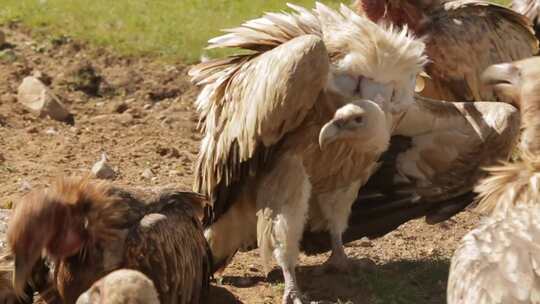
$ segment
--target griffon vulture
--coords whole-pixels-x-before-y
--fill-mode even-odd
[[[361,189],[357,201],[353,206],[348,228],[343,236],[344,243],[357,240],[365,236],[372,237],[382,236],[410,219],[426,216],[426,221],[431,224],[445,220],[470,204],[474,197],[473,188],[477,181],[486,175],[483,167],[494,164],[499,160],[507,158],[518,139],[520,119],[518,110],[510,104],[495,102],[448,102],[428,99],[417,95],[415,102],[407,111],[395,129],[390,148],[381,158],[382,165],[379,169]],[[324,252],[331,248],[331,242],[327,234],[308,231],[304,235],[302,249],[309,254]]]
[[[329,229],[333,240],[333,256],[329,262],[338,266],[345,259],[340,234],[346,227],[350,207],[358,189],[373,171],[379,154],[386,149],[389,134],[395,123],[394,116],[399,116],[412,103],[416,76],[425,64],[424,44],[410,35],[406,29],[401,30],[380,26],[342,6],[339,12],[318,3],[313,11],[291,5],[293,13],[270,13],[259,19],[249,21],[225,35],[210,40],[211,47],[236,47],[252,51],[247,54],[202,63],[190,71],[194,83],[205,86],[196,100],[204,134],[197,162],[194,190],[209,195],[212,208],[205,221],[207,228],[205,234],[212,250],[216,270],[225,266],[238,249],[258,243],[266,260],[272,253],[284,272],[285,284],[284,304],[303,301],[296,283],[295,273],[299,244],[307,217],[314,229]],[[310,218],[307,211],[315,208],[319,211]]]
[[[128,269],[122,269],[111,272],[93,284],[91,288],[82,294],[78,299],[76,304],[160,304],[157,291],[152,281],[146,276],[139,271]]]
[[[521,14],[524,15],[532,22],[537,38],[540,37],[540,21],[538,18],[538,14],[540,10],[540,2],[537,0],[513,0],[511,4],[511,8]]]
[[[120,268],[128,268],[140,271],[153,281],[157,289],[161,303],[198,303],[205,293],[209,283],[210,259],[207,245],[196,213],[200,211],[205,198],[197,194],[186,192],[165,192],[156,197],[140,198],[132,193],[105,183],[78,178],[59,178],[50,189],[33,191],[17,204],[10,220],[7,235],[8,243],[14,258],[14,289],[18,295],[22,295],[44,251],[48,261],[54,265],[53,286],[62,303],[74,303],[81,294],[105,274]]]
[[[523,136],[520,145],[522,158],[514,163],[505,163],[488,169],[490,175],[479,183],[475,190],[479,193],[479,209],[492,213],[481,225],[465,236],[452,259],[448,284],[448,304],[467,303],[540,303],[540,216],[540,159],[539,155],[540,147],[540,59],[536,57],[512,63],[494,65],[484,72],[484,81],[499,93],[505,96],[521,109]]]
[[[425,83],[422,95],[431,98],[452,101],[493,101],[497,100],[492,90],[481,87],[480,75],[489,65],[527,58],[538,53],[538,42],[527,18],[507,8],[486,1],[460,0],[451,1],[443,0],[357,0],[356,5],[359,12],[365,12],[372,20],[389,22],[398,25],[407,25],[419,36],[426,37],[426,52],[430,60],[425,70],[429,77],[422,77]]]

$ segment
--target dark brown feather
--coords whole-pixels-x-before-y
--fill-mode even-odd
[[[51,254],[48,243],[42,249],[47,249],[48,258],[54,265],[54,278],[56,290],[64,303],[75,303],[78,297],[96,281],[108,273],[120,268],[129,268],[139,270],[149,277],[155,283],[162,303],[199,303],[208,289],[211,264],[209,252],[198,217],[205,202],[204,197],[196,193],[173,191],[162,193],[157,197],[153,195],[137,196],[135,192],[84,179],[62,179],[46,191],[36,191],[31,201],[23,201],[18,204],[50,204],[52,200],[67,210],[48,219],[35,214],[25,218],[21,212],[29,208],[19,208],[19,215],[15,214],[8,232],[8,239],[16,259],[22,257],[20,251],[26,246],[32,247],[32,241],[38,238],[36,231],[43,233],[42,227],[51,227],[46,222],[55,218],[66,225],[59,231],[53,229],[51,240],[58,238],[55,234],[71,231],[79,232],[84,245],[76,252],[66,257]],[[29,230],[24,227],[30,224],[37,230]],[[45,207],[37,210],[52,210]],[[29,244],[21,240],[31,240]],[[46,231],[44,235],[52,234]]]

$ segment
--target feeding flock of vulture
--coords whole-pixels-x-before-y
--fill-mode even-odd
[[[197,161],[193,192],[168,191],[154,193],[122,188],[88,178],[60,178],[48,189],[32,191],[17,203],[7,231],[8,252],[3,254],[0,268],[6,275],[0,276],[0,303],[32,303],[37,295],[45,303],[204,303],[212,274],[226,267],[237,251],[258,248],[265,266],[273,259],[282,268],[285,285],[282,303],[310,303],[299,288],[295,273],[299,252],[311,254],[332,250],[323,267],[345,272],[350,267],[343,244],[366,236],[372,238],[384,235],[409,220],[422,217],[431,225],[445,220],[471,205],[487,215],[476,228],[465,236],[452,258],[447,291],[447,303],[540,303],[540,56],[535,32],[539,5],[535,0],[514,1],[511,8],[475,0],[358,0],[351,9],[343,4],[337,11],[318,2],[312,10],[290,4],[291,13],[267,13],[209,41],[210,48],[237,48],[247,50],[239,55],[204,62],[191,68],[192,81],[202,89],[196,101],[203,136]]]

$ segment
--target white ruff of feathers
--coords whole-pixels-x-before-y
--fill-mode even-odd
[[[209,121],[213,121],[212,117],[215,107],[219,107],[221,96],[226,93],[229,80],[241,69],[243,64],[259,54],[272,49],[294,38],[308,34],[316,35],[323,38],[332,62],[336,62],[331,58],[338,58],[339,63],[332,66],[333,71],[346,70],[382,83],[395,82],[399,85],[410,86],[411,76],[421,72],[428,59],[424,53],[425,44],[408,31],[407,27],[400,29],[381,24],[376,24],[364,16],[360,16],[343,4],[338,12],[318,2],[312,11],[299,6],[287,4],[293,11],[292,13],[266,13],[263,17],[245,22],[241,27],[225,30],[229,33],[209,40],[209,48],[238,48],[251,50],[256,52],[207,62],[201,67],[196,67],[190,71],[193,83],[205,86],[195,102],[203,120],[208,119],[205,128],[218,127],[208,125]]]

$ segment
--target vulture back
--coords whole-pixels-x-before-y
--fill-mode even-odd
[[[204,298],[209,285],[211,263],[207,245],[199,219],[201,207],[205,202],[205,197],[191,192],[169,191],[157,195],[144,191],[127,190],[101,182],[76,178],[61,178],[48,190],[36,190],[19,203],[11,219],[8,230],[8,242],[16,261],[15,267],[14,290],[21,295],[29,282],[35,282],[36,274],[41,274],[44,265],[51,263],[54,267],[52,301],[75,303],[79,296],[105,275],[117,269],[133,269],[141,272],[154,282],[161,303],[189,304],[198,303]],[[41,252],[45,252],[48,262],[40,260]]]

